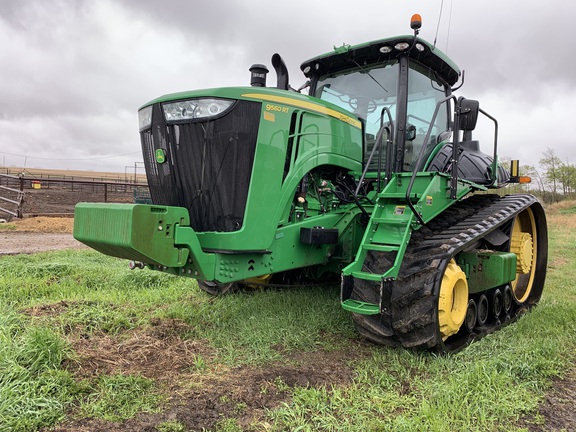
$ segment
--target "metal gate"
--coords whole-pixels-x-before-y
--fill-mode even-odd
[[[0,174],[0,177],[6,185],[0,183],[0,212],[18,218],[22,218],[22,206],[24,202],[25,193],[24,192],[24,178],[5,174]],[[11,186],[19,186],[18,190],[17,188]]]

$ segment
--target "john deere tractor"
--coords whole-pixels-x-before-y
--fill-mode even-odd
[[[487,192],[522,180],[515,160],[508,171],[497,162],[498,122],[474,101],[452,94],[464,77],[457,65],[436,47],[418,37],[421,19],[416,14],[412,21],[413,35],[388,38],[353,46],[345,45],[304,62],[300,67],[308,82],[297,91],[290,86],[286,64],[277,53],[271,58],[277,77],[276,87],[266,87],[268,68],[263,65],[251,66],[251,86],[190,91],[162,96],[142,106],[138,113],[142,150],[153,204],[79,203],[75,211],[74,237],[102,253],[131,260],[131,266],[194,278],[208,293],[222,293],[234,286],[341,284],[341,307],[350,312],[361,336],[380,344],[452,352],[512,321],[539,301],[543,290],[547,260],[547,229],[544,209],[532,194],[501,195]],[[472,137],[478,118],[495,132],[486,154]]]

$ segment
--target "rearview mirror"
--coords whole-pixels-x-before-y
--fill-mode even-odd
[[[458,102],[459,108],[459,124],[460,130],[467,131],[471,131],[475,129],[478,117],[479,109],[479,102],[476,100],[466,99],[461,97]]]
[[[416,137],[416,128],[414,125],[408,124],[406,130],[406,138],[404,138],[408,141],[413,141]]]

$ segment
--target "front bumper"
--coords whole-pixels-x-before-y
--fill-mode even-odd
[[[157,269],[164,270],[170,269],[177,274],[184,272],[194,277],[209,280],[214,278],[215,255],[202,251],[196,233],[189,227],[190,223],[188,212],[185,208],[179,207],[135,204],[95,203],[78,203],[75,208],[73,238],[106,255],[138,261]],[[186,227],[185,244],[179,243],[177,232],[180,227]]]

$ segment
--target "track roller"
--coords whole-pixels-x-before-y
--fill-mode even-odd
[[[504,289],[503,298],[503,311],[507,316],[510,312],[512,308],[514,301],[512,290],[510,286],[511,285],[506,285]]]
[[[498,289],[495,289],[492,295],[492,303],[491,301],[492,309],[491,307],[493,317],[496,319],[501,315],[503,307],[503,295],[501,290],[497,288]]]
[[[475,326],[476,326],[477,316],[477,307],[476,302],[472,299],[468,300],[468,304],[465,321],[465,329],[466,329],[468,333],[472,332]]]
[[[232,283],[220,284],[215,282],[209,281],[198,281],[199,288],[211,295],[215,296],[219,296],[224,295],[228,293],[234,292],[237,288],[236,284]]]
[[[487,296],[485,294],[481,294],[478,299],[477,306],[477,322],[478,326],[483,326],[487,321],[489,314],[489,304]]]

